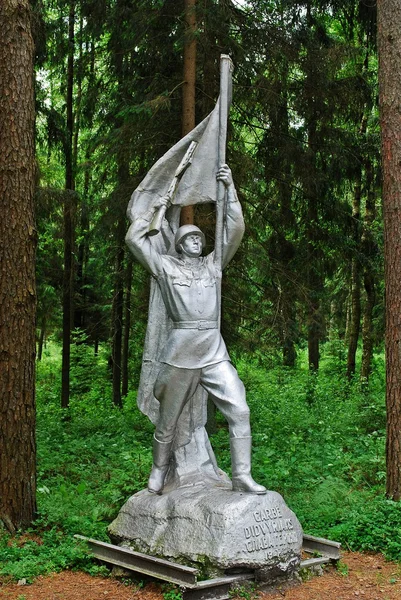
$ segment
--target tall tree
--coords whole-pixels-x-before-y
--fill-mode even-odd
[[[129,195],[153,163],[183,134],[212,109],[218,91],[218,57],[221,52],[230,54],[236,67],[234,103],[231,111],[228,157],[247,218],[247,235],[241,250],[229,267],[223,289],[225,337],[232,348],[260,354],[261,360],[280,350],[287,366],[295,364],[297,344],[309,334],[311,364],[317,369],[320,344],[326,340],[326,324],[323,319],[331,300],[336,300],[333,327],[342,336],[344,316],[342,307],[350,282],[351,262],[354,256],[360,260],[360,282],[363,274],[362,308],[370,308],[363,334],[372,329],[373,289],[368,277],[370,263],[380,262],[367,257],[368,247],[361,238],[368,213],[368,163],[375,140],[375,110],[368,112],[367,144],[357,140],[365,86],[371,85],[375,65],[373,49],[369,80],[362,73],[367,27],[359,22],[359,13],[366,10],[365,3],[322,0],[275,1],[249,0],[244,6],[230,0],[205,0],[198,4],[191,0],[144,3],[140,0],[48,0],[48,58],[38,83],[41,112],[38,124],[42,182],[50,172],[51,163],[58,163],[58,181],[49,177],[46,183],[61,189],[64,185],[60,153],[66,129],[67,51],[68,8],[75,3],[74,111],[75,186],[81,200],[77,207],[75,325],[84,328],[90,340],[106,340],[112,331],[115,402],[120,403],[120,377],[123,370],[125,391],[128,336],[124,340],[121,363],[121,326],[127,334],[128,312],[122,309],[130,294],[123,295],[128,258],[124,255],[125,209]],[[356,163],[363,161],[360,229],[353,238],[351,185],[356,182]],[[213,245],[213,211],[195,214]],[[138,313],[136,298],[132,298],[132,333],[141,336],[144,317]],[[46,162],[46,129],[54,133],[48,166]],[[43,277],[46,270],[40,269],[39,298],[45,300]],[[358,331],[356,327],[350,362],[353,371]],[[134,270],[133,289],[139,287],[140,268]],[[380,244],[376,219],[372,227],[374,242]],[[197,98],[194,102],[195,72],[197,79]],[[133,359],[136,344],[128,344]],[[379,322],[374,312],[373,327]],[[113,310],[109,299],[113,289]]]
[[[360,376],[362,380],[368,380],[371,372],[374,345],[373,324],[373,311],[375,306],[376,300],[377,275],[374,268],[375,258],[378,253],[377,244],[375,240],[372,228],[376,215],[376,192],[374,180],[374,164],[371,156],[368,154],[365,160],[366,184],[366,202],[363,233],[362,236],[362,251],[366,261],[363,273],[365,296],[366,296],[363,314],[363,323],[362,327],[363,347]]]
[[[351,265],[350,320],[348,330],[347,376],[349,379],[355,374],[356,362],[356,355],[360,331],[361,309],[361,271],[360,258],[355,251]],[[353,197],[352,207],[353,229],[353,236],[355,243],[355,249],[359,249],[361,235],[360,234],[361,199],[362,195],[362,161],[361,159],[358,171]],[[362,117],[360,131],[361,136],[366,136],[367,120],[367,115],[364,113]]]
[[[0,4],[0,246],[0,357],[0,520],[10,532],[30,525],[36,511],[35,442],[35,306],[36,302],[35,279],[35,255],[36,235],[34,217],[34,106],[33,73],[34,46],[31,31],[30,0],[3,0]]]
[[[196,30],[197,26],[196,15],[196,0],[184,0],[184,7],[185,26],[184,49],[183,83],[182,104],[182,138],[195,127],[195,110],[196,58]],[[181,211],[181,224],[193,223],[194,217],[194,211],[193,206],[186,206]]]
[[[305,108],[307,143],[305,162],[305,169],[302,183],[307,204],[306,232],[307,248],[307,264],[308,307],[307,311],[308,321],[308,361],[311,369],[318,369],[320,356],[319,347],[322,335],[322,323],[321,304],[323,288],[322,255],[319,245],[321,234],[319,226],[319,205],[322,199],[321,178],[317,163],[319,148],[321,143],[319,127],[319,103],[318,90],[316,83],[319,77],[320,65],[318,59],[321,42],[319,38],[323,33],[322,29],[316,21],[313,12],[311,1],[306,1],[306,18],[307,28],[311,35],[306,35],[306,55],[304,63],[305,75]]]
[[[129,387],[129,345],[131,326],[131,302],[132,292],[133,270],[133,259],[129,256],[127,259],[127,265],[125,277],[125,290],[124,313],[124,327],[122,345],[122,364],[121,369],[122,373],[121,390],[121,394],[123,397],[127,395]]]
[[[399,17],[399,0],[379,0],[377,4],[378,16],[379,84],[379,97],[382,151],[383,185],[384,237],[386,309],[386,379],[387,439],[386,451],[387,465],[387,485],[386,489],[388,497],[397,501],[401,499],[401,320],[401,175],[401,108],[400,104],[401,88],[401,21]]]
[[[75,21],[75,0],[70,0],[69,5],[67,71],[66,108],[65,171],[65,189],[71,193],[65,193],[64,206],[64,264],[63,287],[63,338],[62,361],[62,378],[61,405],[64,409],[69,407],[70,385],[70,350],[73,313],[73,285],[74,269],[73,264],[74,242],[74,231],[75,185],[73,153],[73,135],[74,129],[73,106],[74,66],[74,57],[75,35],[74,27]]]
[[[355,373],[356,367],[356,357],[361,327],[361,317],[363,313],[363,323],[362,330],[364,350],[360,376],[367,380],[367,373],[370,369],[370,360],[372,348],[372,314],[374,303],[374,275],[372,262],[370,258],[372,247],[371,225],[374,219],[374,209],[373,168],[374,146],[370,143],[371,131],[376,124],[376,119],[371,116],[376,113],[373,98],[377,96],[376,86],[370,85],[371,93],[367,95],[367,100],[361,114],[361,121],[356,141],[357,159],[355,169],[355,184],[352,205],[352,237],[354,244],[352,255],[350,273],[350,316],[347,330],[348,336],[347,377],[351,378]],[[360,45],[365,54],[364,60],[361,66],[361,76],[363,81],[369,81],[370,63],[375,45],[372,33],[366,26],[360,29]],[[366,302],[362,303],[362,278],[364,283]],[[362,220],[363,202],[365,198],[365,215]]]
[[[125,0],[117,0],[114,15],[114,30],[110,40],[110,48],[112,52],[112,63],[117,86],[115,99],[116,105],[115,130],[118,140],[115,146],[116,178],[116,184],[113,201],[116,216],[114,249],[115,253],[114,260],[115,265],[112,310],[111,336],[112,340],[112,372],[113,402],[117,407],[122,407],[121,385],[122,381],[123,324],[124,302],[124,276],[125,236],[127,229],[125,211],[128,201],[131,182],[130,181],[129,156],[124,145],[123,137],[121,133],[124,129],[125,121],[123,114],[124,106],[128,103],[130,86],[129,77],[131,67],[129,46],[130,40],[130,27],[129,14],[130,8]]]

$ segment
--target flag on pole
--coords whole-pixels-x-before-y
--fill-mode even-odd
[[[178,142],[161,157],[153,166],[133,193],[127,209],[127,216],[131,221],[148,211],[166,195],[175,173],[191,142],[195,141],[197,145],[191,164],[186,170],[180,180],[177,191],[173,199],[173,204],[180,207],[195,204],[216,201],[216,174],[218,166],[218,150],[217,145],[219,121],[219,100],[213,111],[193,130]]]
[[[174,243],[175,233],[179,226],[180,207],[204,203],[216,202],[217,198],[216,174],[219,167],[219,135],[221,114],[219,98],[213,111],[193,130],[180,140],[156,162],[133,193],[128,206],[127,215],[130,221],[140,218],[156,206],[160,206],[160,200],[166,196],[179,166],[192,142],[196,142],[197,146],[190,164],[181,177],[172,200],[172,206],[168,209],[160,234],[148,238],[150,242],[156,250],[162,254],[175,254]],[[138,408],[156,425],[158,419],[159,404],[153,393],[154,384],[161,365],[158,361],[158,357],[166,341],[171,325],[156,281],[152,277],[148,321],[140,380],[137,397]],[[191,434],[197,427],[204,426],[207,418],[206,403],[207,396],[203,388],[199,387],[181,414],[175,439],[175,447],[183,445],[189,441]]]

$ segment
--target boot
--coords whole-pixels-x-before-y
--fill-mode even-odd
[[[171,454],[172,442],[161,442],[154,436],[153,447],[153,463],[151,473],[148,482],[148,491],[152,493],[159,494],[162,492],[166,475],[169,467],[170,456]]]
[[[237,491],[255,494],[265,494],[267,491],[265,487],[256,483],[251,476],[251,437],[231,437],[230,440],[232,471],[232,490]]]

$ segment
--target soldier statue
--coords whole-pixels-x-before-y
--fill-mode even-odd
[[[149,493],[162,494],[171,454],[178,420],[185,406],[194,394],[199,385],[203,388],[226,419],[229,427],[232,470],[232,490],[254,494],[266,494],[266,489],[254,481],[251,474],[251,435],[249,409],[246,402],[244,386],[231,362],[219,328],[219,286],[222,270],[233,257],[241,241],[244,231],[244,221],[229,167],[224,164],[217,172],[217,180],[223,184],[226,190],[226,210],[222,249],[221,269],[214,259],[215,251],[202,257],[202,252],[205,247],[205,236],[196,225],[184,225],[177,229],[174,241],[176,255],[162,253],[152,244],[148,235],[150,223],[157,209],[166,202],[165,197],[158,200],[146,214],[134,219],[127,234],[126,241],[133,254],[145,267],[157,282],[172,327],[158,360],[161,365],[152,391],[160,404],[153,445],[153,464],[148,484]]]

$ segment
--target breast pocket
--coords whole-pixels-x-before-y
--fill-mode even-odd
[[[192,280],[180,278],[173,278],[172,282],[174,286],[183,286],[190,287],[192,283]]]
[[[212,287],[216,285],[216,281],[215,278],[206,278],[202,280],[203,282],[204,287]]]

